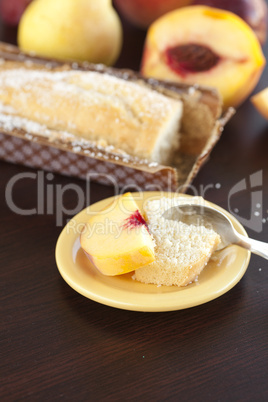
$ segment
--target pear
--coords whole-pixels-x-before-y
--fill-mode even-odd
[[[34,0],[25,11],[21,19],[18,30],[18,45],[22,51],[33,52],[40,56],[65,60],[86,61],[111,65],[115,62],[120,52],[122,44],[122,29],[120,20],[116,12],[112,6],[112,0]]]

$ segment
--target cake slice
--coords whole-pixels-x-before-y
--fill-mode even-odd
[[[113,76],[92,71],[64,70],[60,71],[46,70],[38,67],[26,68],[5,68],[0,65],[0,105],[11,108],[16,116],[45,126],[48,130],[64,131],[91,141],[103,140],[133,156],[162,164],[168,164],[179,145],[179,132],[182,113],[182,101],[167,97],[148,87]]]
[[[146,266],[136,270],[134,277],[138,281],[151,284],[171,286],[171,285],[184,286],[192,282],[196,279],[208,262],[212,254],[216,249],[220,241],[220,236],[213,230],[202,226],[188,225],[182,222],[174,221],[163,218],[162,215],[166,210],[181,203],[185,203],[185,198],[162,198],[158,200],[148,201],[144,208],[147,218],[148,228],[154,239],[156,244],[155,249],[155,261]],[[205,202],[201,197],[192,198],[192,202]]]

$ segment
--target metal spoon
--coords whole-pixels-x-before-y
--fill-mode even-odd
[[[209,206],[190,204],[182,204],[184,205],[179,205],[166,210],[162,216],[166,219],[181,221],[188,224],[200,225],[208,227],[216,231],[221,236],[221,243],[220,248],[223,248],[231,244],[235,244],[248,250],[268,260],[268,243],[266,243],[248,238],[238,233],[235,229],[229,218],[221,212]]]

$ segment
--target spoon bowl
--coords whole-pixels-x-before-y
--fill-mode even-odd
[[[221,239],[221,243],[218,249],[224,248],[231,244],[235,244],[248,250],[264,258],[268,259],[268,244],[263,242],[247,238],[236,231],[230,219],[226,215],[214,208],[206,205],[188,204],[182,204],[170,208],[164,212],[163,216],[165,219],[181,221],[187,224],[192,224],[198,226],[203,226],[212,229],[220,235]]]

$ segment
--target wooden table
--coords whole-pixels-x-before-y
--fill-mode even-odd
[[[2,401],[28,400],[32,401],[47,400],[101,401],[106,400],[243,401],[265,401],[268,396],[267,364],[268,350],[268,278],[267,261],[253,255],[248,270],[242,280],[230,291],[216,300],[190,309],[163,313],[144,313],[121,310],[99,304],[80,295],[64,282],[56,267],[54,253],[57,239],[70,214],[65,212],[61,226],[56,226],[55,200],[50,206],[52,213],[23,216],[12,211],[5,200],[5,189],[15,175],[27,173],[38,174],[35,170],[1,161],[0,185],[1,189],[1,251],[0,256],[1,276],[0,281],[1,297],[1,384],[0,397]],[[268,241],[268,124],[247,100],[228,124],[220,141],[213,151],[210,159],[193,183],[194,188],[207,199],[228,209],[228,198],[237,182],[243,186],[231,196],[231,209],[248,222],[247,232],[250,236],[263,241]],[[124,50],[116,66],[138,69],[145,33],[124,24],[125,34]],[[38,192],[37,180],[30,176],[14,184],[13,202],[22,209],[37,208]],[[49,183],[54,190],[70,184],[75,184],[85,191],[86,185],[84,181],[55,174],[50,182],[45,175],[44,189]],[[113,190],[107,186],[92,183],[90,190],[92,204],[113,194]],[[64,195],[63,202],[66,212],[77,207],[76,194],[70,190]],[[1,25],[1,40],[15,42],[16,32]],[[261,195],[261,206],[251,205],[251,196],[258,189]],[[255,92],[267,86],[268,80],[267,67]],[[260,232],[256,231],[258,217],[255,212],[262,213],[263,224]],[[250,176],[254,184],[259,186],[250,188]],[[262,183],[258,184],[256,180],[255,172]],[[268,44],[264,50],[268,57]]]

